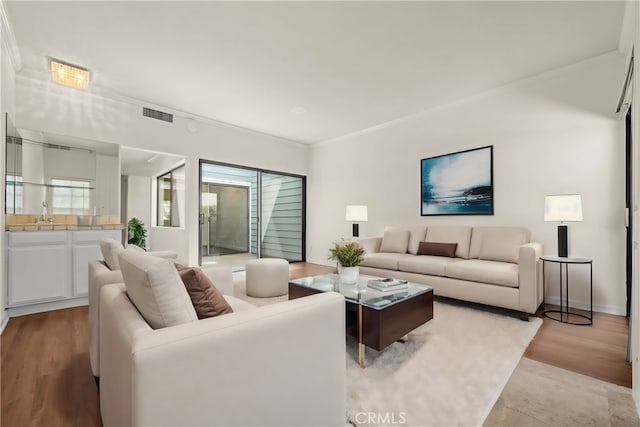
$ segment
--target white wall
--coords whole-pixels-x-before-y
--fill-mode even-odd
[[[624,152],[623,123],[613,115],[624,72],[624,57],[616,52],[545,74],[357,134],[313,146],[310,154],[308,204],[308,259],[325,263],[331,242],[350,235],[351,224],[344,221],[345,205],[363,204],[368,206],[369,222],[360,225],[360,235],[382,235],[385,226],[420,224],[461,224],[529,227],[533,240],[543,243],[545,254],[557,253],[556,224],[543,222],[544,196],[549,194],[578,193],[583,197],[584,222],[569,224],[570,255],[591,257],[594,261],[594,307],[598,310],[623,314],[625,305],[624,249]],[[495,214],[491,216],[454,216],[420,217],[420,159],[487,145],[494,145],[494,182]],[[572,295],[572,303],[588,305],[588,290],[576,290]],[[554,285],[546,294],[552,298],[559,293]]]
[[[147,247],[150,247],[151,240],[149,231],[151,227],[151,177],[128,175],[127,204],[127,217],[121,219],[125,225],[131,218],[136,217],[143,222],[147,231]]]
[[[164,227],[152,227],[149,231],[150,239],[150,250],[155,251],[174,251],[178,254],[177,261],[183,264],[188,263],[187,255],[189,254],[190,245],[188,240],[183,237],[187,234],[184,228]],[[191,264],[195,265],[195,262]]]
[[[192,265],[198,262],[198,216],[199,196],[198,179],[199,159],[204,159],[303,175],[307,174],[308,146],[247,130],[210,121],[198,120],[196,132],[187,131],[187,117],[177,114],[172,124],[142,117],[142,106],[124,98],[119,100],[95,93],[71,89],[36,79],[18,76],[16,80],[16,96],[20,101],[17,106],[16,123],[18,127],[114,143],[131,147],[182,155],[186,157],[186,210],[185,227],[182,231],[175,230],[170,234],[180,234],[172,239],[176,246],[186,245],[188,249],[187,261]],[[149,107],[171,112],[172,110],[148,104]]]
[[[119,187],[120,183],[120,173],[119,158],[115,156],[96,154],[95,159],[95,188],[96,186],[94,206],[98,215],[119,215],[120,209],[120,191]]]

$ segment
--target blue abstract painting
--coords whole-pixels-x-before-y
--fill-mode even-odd
[[[493,215],[493,171],[492,158],[493,146],[488,146],[475,149],[428,158],[421,160],[421,215]]]

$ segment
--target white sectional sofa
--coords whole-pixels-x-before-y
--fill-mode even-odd
[[[222,295],[234,312],[198,320],[193,306],[184,303],[189,297],[173,264],[155,260],[145,254],[135,254],[125,251],[119,255],[125,283],[109,284],[100,287],[100,335],[100,406],[103,426],[158,426],[162,425],[225,426],[345,426],[345,304],[343,295],[330,292],[261,307],[256,307],[231,295]],[[170,323],[152,328],[151,323],[156,316]]]
[[[514,310],[524,314],[534,314],[543,301],[543,289],[541,267],[542,244],[530,242],[530,233],[526,228],[505,227],[432,226],[413,226],[387,229],[382,237],[357,238],[357,240],[366,252],[364,261],[360,265],[360,273],[401,279],[432,286],[436,295]],[[448,247],[455,250],[454,256],[419,255],[420,242],[457,244]],[[423,244],[423,248],[430,246]]]

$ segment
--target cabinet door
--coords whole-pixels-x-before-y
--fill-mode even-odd
[[[35,245],[27,247],[14,247],[8,249],[9,275],[9,285],[8,289],[9,305],[19,305],[27,303],[53,300],[67,298],[71,295],[68,246],[64,245]]]
[[[81,296],[86,296],[88,293],[88,264],[90,261],[103,259],[102,253],[99,244],[101,239],[107,237],[120,241],[123,233],[119,230],[87,230],[85,231],[73,231],[71,237],[72,245],[72,249],[73,295],[74,297]]]
[[[102,259],[102,255],[100,247],[96,244],[91,245],[74,245],[72,249],[73,266],[74,292],[73,291],[74,296],[84,296],[88,294],[88,264],[90,261]]]

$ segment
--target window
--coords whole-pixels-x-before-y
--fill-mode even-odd
[[[157,177],[157,226],[180,227],[184,216],[184,199],[185,177],[185,166],[183,165]]]
[[[91,186],[89,181],[70,180],[62,179],[51,179],[52,193],[52,214],[68,213],[81,214],[90,214],[91,202]]]
[[[6,213],[21,213],[22,211],[23,186],[22,182],[22,177],[20,176],[6,175],[6,192],[5,196],[6,204]]]

